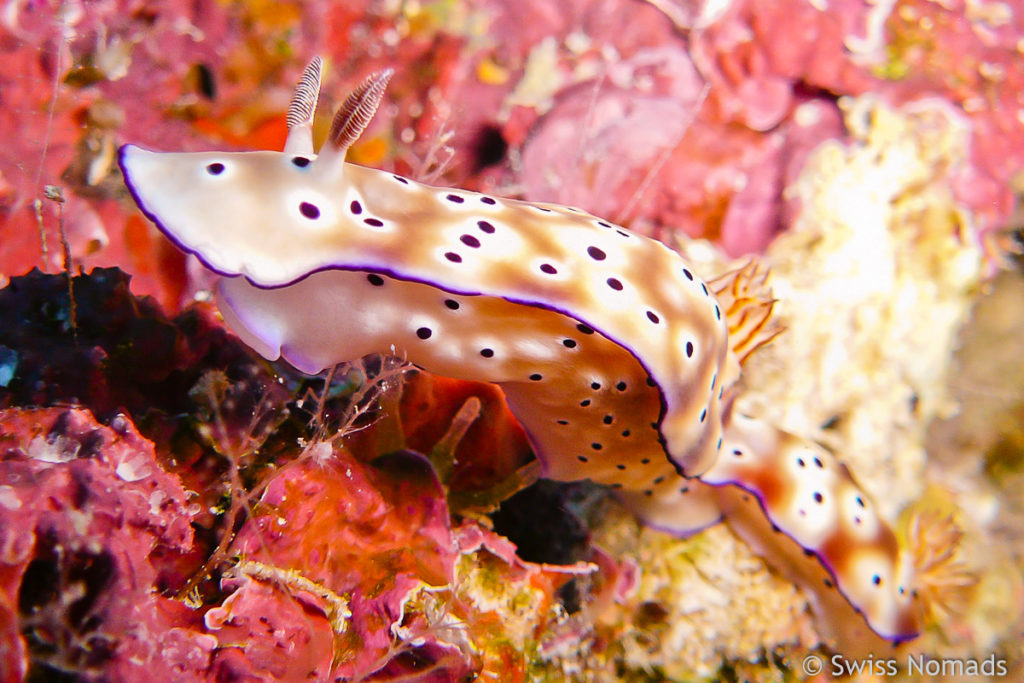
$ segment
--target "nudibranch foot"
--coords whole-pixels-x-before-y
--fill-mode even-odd
[[[626,508],[645,524],[666,533],[682,538],[691,536],[722,521],[723,515],[715,487],[708,486],[695,479],[687,480],[681,478],[674,482],[673,488],[654,495],[645,491],[621,491],[616,496]]]

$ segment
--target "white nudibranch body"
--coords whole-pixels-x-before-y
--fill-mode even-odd
[[[345,151],[367,125],[383,95],[390,71],[370,77],[346,100],[319,155],[314,154],[311,127],[320,80],[318,58],[306,70],[289,110],[287,152],[157,153],[127,144],[119,153],[125,180],[140,208],[171,240],[219,274],[218,303],[229,326],[268,360],[282,357],[306,373],[375,352],[394,352],[436,374],[497,383],[528,434],[548,477],[567,481],[587,479],[613,487],[622,501],[647,523],[677,534],[691,533],[721,519],[723,490],[752,492],[769,522],[819,560],[835,585],[881,637],[901,641],[917,635],[909,589],[900,585],[905,566],[891,530],[859,503],[867,499],[831,455],[827,472],[794,464],[788,436],[728,413],[728,389],[738,380],[741,357],[767,339],[768,297],[745,289],[764,285],[755,268],[729,275],[714,292],[677,253],[658,242],[576,209],[517,201],[455,189],[431,187],[396,175],[345,163]],[[751,453],[740,467],[733,450]]]

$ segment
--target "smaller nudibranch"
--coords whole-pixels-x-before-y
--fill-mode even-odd
[[[319,155],[313,153],[312,123],[320,84],[320,60],[306,68],[289,109],[286,152],[156,153],[126,144],[118,155],[126,182],[139,207],[170,239],[220,275],[217,300],[227,324],[268,360],[281,357],[308,373],[375,352],[393,353],[438,374],[497,383],[529,436],[547,477],[568,481],[587,479],[608,485],[641,520],[682,536],[729,517],[736,520],[750,514],[731,502],[729,491],[757,500],[756,515],[821,561],[821,567],[877,634],[894,642],[914,637],[918,630],[909,585],[912,578],[892,535],[841,465],[823,450],[730,412],[744,357],[772,337],[771,298],[764,274],[752,265],[706,284],[680,255],[663,244],[575,208],[523,202],[460,190],[428,186],[397,175],[345,163],[346,151],[366,127],[382,99],[391,72],[377,73],[363,82],[341,106]]]

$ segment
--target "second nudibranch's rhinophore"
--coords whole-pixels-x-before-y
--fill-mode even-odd
[[[547,477],[568,481],[587,479],[610,486],[639,518],[666,531],[686,535],[718,521],[725,512],[740,530],[766,526],[784,552],[811,556],[821,579],[807,585],[813,593],[842,595],[880,637],[901,642],[918,634],[912,561],[843,466],[822,448],[735,413],[729,408],[744,356],[771,337],[771,299],[763,275],[754,264],[706,284],[677,252],[658,242],[575,208],[518,201],[455,189],[428,186],[400,176],[347,163],[346,151],[368,124],[382,98],[391,72],[371,75],[344,101],[319,156],[313,152],[312,123],[319,89],[321,62],[314,58],[298,86],[288,116],[289,135],[284,152],[159,153],[128,144],[119,151],[124,178],[141,210],[174,242],[220,275],[217,301],[231,329],[268,359],[282,358],[309,373],[374,352],[391,352],[439,375],[498,383],[530,438]]]

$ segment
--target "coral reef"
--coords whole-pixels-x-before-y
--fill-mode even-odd
[[[975,234],[950,188],[966,156],[968,144],[961,119],[939,102],[893,110],[870,95],[843,102],[850,142],[819,145],[788,192],[802,207],[790,230],[771,245],[765,256],[773,270],[778,319],[788,332],[754,360],[748,376],[750,409],[766,414],[800,433],[814,433],[842,456],[891,516],[922,493],[924,460],[923,437],[927,423],[954,410],[948,392],[946,371],[958,331],[981,278],[981,254]]]
[[[128,418],[116,415],[108,426],[100,425],[83,409],[48,408],[35,410],[6,409],[0,415],[4,522],[2,532],[5,622],[19,628],[4,640],[0,679],[14,681],[27,675],[30,654],[34,676],[46,671],[104,675],[125,680],[151,673],[165,676],[194,675],[204,670],[218,641],[193,629],[197,615],[180,602],[161,595],[153,589],[176,581],[175,559],[192,551],[193,533],[190,523],[200,506],[188,497],[178,478],[158,465],[152,444],[139,435]]]
[[[0,417],[0,503],[3,507],[5,623],[10,623],[0,680],[62,673],[129,680],[144,671],[169,676],[272,676],[276,679],[392,677],[430,671],[441,678],[510,667],[524,677],[535,633],[565,617],[556,591],[572,578],[592,575],[599,567],[588,562],[550,566],[521,561],[509,542],[469,521],[453,528],[445,491],[429,458],[404,448],[403,415],[410,441],[421,444],[448,473],[453,499],[463,494],[467,508],[489,504],[477,494],[513,476],[530,453],[494,387],[464,383],[445,391],[452,382],[413,372],[408,392],[397,396],[402,368],[370,359],[343,373],[337,394],[317,400],[317,422],[360,433],[343,450],[318,431],[296,440],[309,414],[221,327],[202,328],[209,310],[202,304],[169,321],[148,301],[131,298],[124,275],[108,269],[74,279],[79,316],[72,335],[65,277],[34,274],[14,279],[0,294],[0,311],[12,324],[4,330],[5,376]],[[445,406],[461,401],[474,409],[437,439],[430,434]],[[375,421],[377,396],[390,393],[391,416]],[[487,460],[489,465],[462,468],[455,459],[465,446],[467,462]],[[132,412],[159,446],[138,434],[126,409]],[[25,408],[20,405],[69,403],[86,407]],[[601,568],[614,577],[617,565],[605,558]]]
[[[114,149],[124,141],[165,149],[280,148],[290,86],[311,54],[328,56],[324,110],[372,69],[396,68],[386,108],[351,152],[355,161],[437,182],[523,198],[573,203],[671,243],[712,277],[758,252],[772,269],[777,315],[788,330],[746,364],[746,408],[829,446],[907,532],[928,513],[953,516],[964,534],[955,564],[978,582],[972,591],[947,574],[948,601],[913,650],[934,657],[1005,657],[1012,678],[1024,668],[1015,639],[1023,621],[1019,272],[984,281],[999,262],[991,236],[1010,218],[1024,160],[1021,41],[1024,15],[1013,3],[910,0],[884,2],[598,0],[224,3],[52,2],[7,2],[0,18],[0,126],[6,133],[0,164],[0,681],[66,676],[87,680],[265,678],[301,680],[596,680],[785,680],[802,679],[803,656],[832,654],[811,621],[805,596],[723,525],[683,541],[640,526],[598,487],[540,483],[506,501],[533,478],[530,447],[496,388],[431,376],[382,358],[356,359],[324,380],[261,361],[229,334],[204,298],[210,283],[133,209],[116,170]]]
[[[929,489],[925,495],[940,509],[949,509],[954,501],[962,511],[967,557],[983,558],[975,564],[978,587],[945,627],[948,632],[967,633],[977,649],[997,649],[1003,636],[999,624],[1021,623],[1024,606],[1024,577],[1020,560],[1024,507],[1020,485],[1022,458],[1022,383],[1024,367],[1019,349],[1024,323],[1024,279],[1020,270],[1004,272],[997,276],[974,303],[970,319],[963,330],[952,366],[949,388],[961,409],[954,415],[932,423],[927,433]],[[965,653],[966,643],[958,642],[956,648]]]

